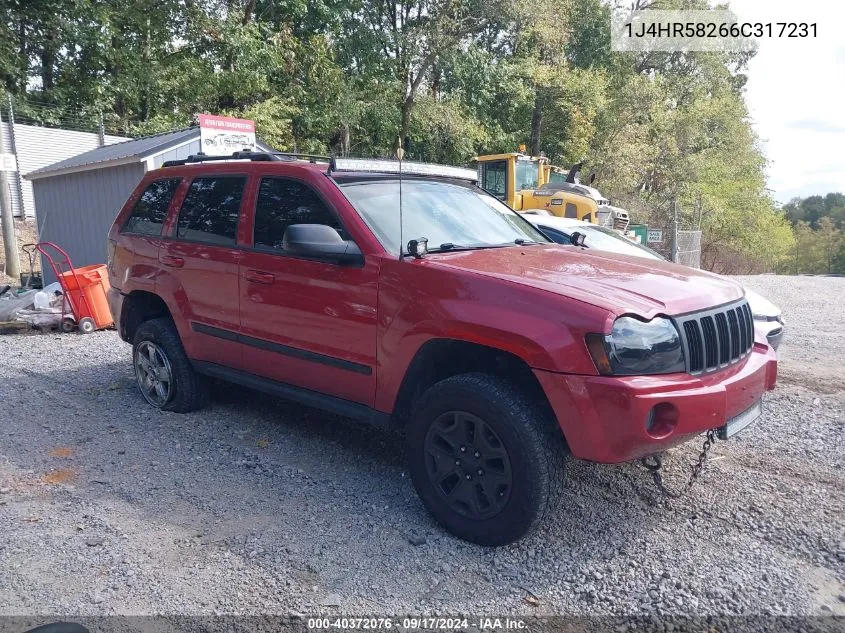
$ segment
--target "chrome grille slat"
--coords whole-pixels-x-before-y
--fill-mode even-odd
[[[675,320],[683,339],[687,365],[687,371],[693,374],[709,373],[737,362],[749,353],[754,341],[753,317],[746,301],[742,300],[733,304],[678,317]]]

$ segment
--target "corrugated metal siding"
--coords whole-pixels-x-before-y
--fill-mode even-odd
[[[14,130],[17,153],[18,171],[16,178],[10,178],[13,211],[16,216],[20,217],[23,209],[28,217],[35,216],[35,205],[33,195],[32,183],[20,176],[35,170],[98,147],[99,139],[98,134],[61,129],[15,124]],[[3,151],[11,152],[11,139],[8,122],[4,122],[2,126],[2,143]],[[105,135],[106,145],[124,141],[125,137]]]
[[[154,168],[159,168],[165,161],[174,160],[182,160],[193,154],[200,153],[201,145],[199,138],[196,140],[181,146],[172,149],[153,159],[154,163]]]
[[[37,221],[40,241],[53,241],[66,250],[71,257],[75,267],[106,262],[106,241],[108,232],[118,212],[144,174],[144,164],[138,163],[56,176],[33,181],[34,197],[38,210]],[[55,280],[49,265],[42,261],[46,284]]]

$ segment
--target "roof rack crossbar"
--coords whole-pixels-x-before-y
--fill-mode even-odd
[[[268,161],[289,160],[307,160],[312,163],[320,162],[328,162],[331,157],[318,155],[280,152],[259,152],[247,150],[233,152],[231,155],[216,156],[218,155],[207,155],[203,153],[194,154],[184,159],[165,161],[161,167],[171,167],[197,163],[232,160]]]
[[[329,162],[332,157],[321,155],[297,153],[277,152],[268,152],[272,155],[290,159],[298,159],[307,160],[312,163],[321,162]]]
[[[278,160],[269,153],[265,152],[253,152],[247,150],[234,152],[230,155],[224,155],[220,156],[201,153],[191,155],[184,159],[165,161],[161,167],[171,167],[197,163],[218,161],[235,160],[266,161]]]

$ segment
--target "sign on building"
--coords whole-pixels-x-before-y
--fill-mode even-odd
[[[647,243],[658,243],[663,242],[663,229],[649,229],[647,237]]]
[[[230,155],[234,152],[247,150],[252,151],[256,150],[255,121],[215,115],[200,114],[199,118],[202,153],[215,156]]]
[[[12,153],[0,153],[0,171],[17,172],[17,165],[16,156]]]

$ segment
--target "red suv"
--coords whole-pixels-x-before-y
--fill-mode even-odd
[[[432,515],[453,534],[478,543],[501,544],[517,540],[538,524],[546,509],[566,455],[599,462],[621,462],[651,455],[715,428],[724,439],[754,420],[761,410],[761,396],[776,383],[776,355],[756,332],[741,286],[727,279],[667,263],[557,245],[503,203],[476,186],[474,171],[404,162],[400,176],[397,162],[338,159],[330,163],[285,155],[241,153],[223,162],[195,156],[148,173],[120,212],[109,235],[110,304],[122,339],[133,344],[133,361],[140,392],[153,407],[182,412],[198,409],[209,400],[209,378],[222,379],[374,424],[405,427],[410,474],[420,496]]]

